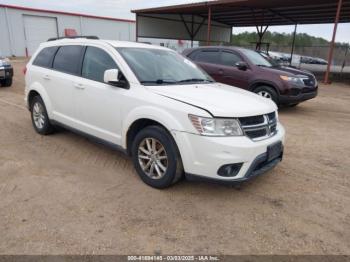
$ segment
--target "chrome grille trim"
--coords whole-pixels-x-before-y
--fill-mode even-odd
[[[277,113],[273,112],[268,114],[263,115],[263,122],[257,123],[258,124],[246,125],[242,124],[241,118],[239,118],[244,135],[248,137],[254,141],[260,141],[269,138],[273,136],[277,133],[277,119],[276,114]],[[255,117],[259,120],[261,120],[261,115]]]

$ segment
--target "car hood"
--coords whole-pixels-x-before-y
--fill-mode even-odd
[[[209,84],[184,85],[152,86],[146,87],[152,92],[181,102],[195,106],[210,112],[213,116],[222,117],[242,117],[266,114],[277,110],[277,107],[274,102],[250,92],[234,87],[217,83],[213,83]]]
[[[301,76],[301,75],[313,78],[313,74],[307,71],[297,69],[290,67],[280,66],[278,67],[271,67],[269,68],[261,67],[261,70],[266,71],[270,72],[269,73],[273,72],[280,75],[283,74],[289,76]]]

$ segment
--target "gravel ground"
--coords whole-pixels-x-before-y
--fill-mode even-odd
[[[24,81],[21,71],[25,64],[20,61],[14,61],[16,78],[12,88],[0,88],[0,254],[217,254],[350,254],[350,86],[338,84],[320,87],[320,93],[318,97],[295,108],[281,108],[280,118],[287,131],[287,137],[284,162],[266,175],[244,184],[240,188],[184,181],[167,190],[155,190],[143,184],[134,171],[130,160],[121,154],[67,131],[61,131],[51,136],[43,137],[36,134],[32,128],[29,113],[24,107],[23,97]]]

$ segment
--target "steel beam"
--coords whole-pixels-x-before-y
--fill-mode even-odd
[[[329,84],[330,83],[329,78],[331,68],[331,64],[333,59],[333,55],[335,42],[337,30],[338,24],[340,17],[341,10],[342,4],[342,0],[339,0],[334,25],[332,40],[330,46],[328,58],[328,62],[327,69],[325,75],[324,82],[325,84]]]
[[[208,26],[207,30],[208,28],[207,33],[207,44],[209,47],[211,40],[211,19],[212,13],[211,6],[209,6],[208,9]]]

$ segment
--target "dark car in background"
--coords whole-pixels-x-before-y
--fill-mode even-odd
[[[317,96],[318,86],[317,80],[312,73],[288,67],[284,67],[273,63],[264,58],[262,55],[255,51],[243,48],[219,46],[217,47],[202,47],[184,50],[183,54],[189,58],[197,64],[218,82],[224,83],[230,85],[248,90],[267,98],[272,99],[277,105],[287,105],[294,106],[302,102],[313,98]]]
[[[11,86],[12,85],[13,71],[12,65],[10,63],[7,59],[0,57],[0,86],[7,87]]]

